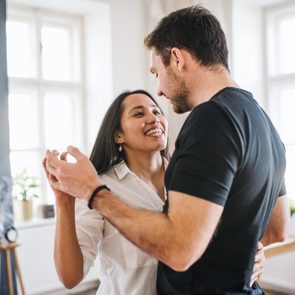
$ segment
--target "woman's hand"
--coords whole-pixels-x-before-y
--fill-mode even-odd
[[[52,178],[51,185],[53,188],[66,193],[74,197],[87,199],[97,186],[102,185],[98,177],[97,172],[95,168],[89,159],[86,155],[80,152],[78,148],[71,146],[67,146],[67,153],[73,157],[75,161],[74,163],[70,163],[58,158],[56,151],[47,150],[46,155],[46,170],[55,178]]]
[[[56,203],[67,202],[74,202],[75,200],[75,198],[70,195],[63,192],[54,188],[52,184],[52,183],[56,182],[56,178],[51,174],[47,171],[46,166],[46,158],[44,158],[42,163],[49,183],[51,188],[53,191],[56,199]],[[67,152],[63,152],[60,156],[60,159],[66,161],[67,161],[66,156],[67,156]],[[53,152],[57,155],[60,154],[56,151]]]
[[[260,242],[258,242],[256,252],[254,265],[252,275],[249,285],[251,288],[255,281],[259,280],[260,276],[261,276],[265,261],[265,257],[264,253],[263,244]]]

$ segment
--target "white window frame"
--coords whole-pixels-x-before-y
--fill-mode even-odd
[[[266,39],[265,48],[266,66],[265,81],[267,98],[266,103],[266,107],[275,124],[280,125],[280,116],[284,116],[279,112],[280,104],[277,99],[280,89],[286,88],[289,86],[295,85],[295,68],[294,72],[285,74],[279,73],[277,54],[278,50],[278,32],[277,28],[278,22],[285,18],[292,16],[295,18],[295,2],[289,2],[284,4],[278,4],[271,6],[265,8],[264,12]],[[295,202],[295,193],[294,188],[288,191],[288,179],[290,186],[291,178],[290,171],[294,170],[295,163],[294,163],[287,158],[287,172],[286,170],[287,189],[288,197]],[[295,149],[295,142],[284,142],[287,149],[291,147]]]
[[[85,85],[83,77],[83,40],[82,36],[83,28],[83,16],[44,9],[12,4],[7,6],[7,20],[20,20],[24,18],[32,18],[36,31],[34,31],[36,38],[36,57],[37,61],[36,74],[36,78],[30,78],[8,77],[10,93],[21,91],[21,89],[32,89],[37,92],[38,100],[38,108],[39,136],[40,140],[38,148],[24,150],[30,152],[39,152],[40,173],[37,178],[40,184],[40,199],[35,203],[50,203],[54,202],[52,192],[48,190],[47,180],[42,168],[42,160],[46,151],[44,129],[45,131],[43,105],[45,92],[49,90],[64,91],[70,93],[74,93],[78,95],[78,100],[74,102],[75,118],[75,122],[73,122],[73,130],[75,130],[75,142],[80,149],[85,149],[84,144],[84,139],[85,135],[83,133],[85,104],[83,99],[85,91]],[[41,54],[41,25],[43,21],[52,24],[63,25],[67,24],[75,31],[72,35],[77,49],[74,53],[76,56],[77,63],[73,66],[71,73],[73,73],[72,81],[55,81],[42,79]],[[25,151],[16,149],[10,151]]]

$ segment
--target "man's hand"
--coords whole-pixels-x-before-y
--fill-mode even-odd
[[[56,201],[58,204],[66,202],[74,202],[75,200],[75,198],[70,195],[63,192],[59,190],[57,190],[52,187],[52,183],[56,182],[57,181],[55,177],[49,173],[46,169],[46,159],[45,157],[42,163],[49,183],[54,193]],[[66,161],[66,158],[67,152],[63,152],[60,156],[60,159]],[[58,156],[58,152],[53,151],[55,152],[54,153]]]
[[[69,163],[62,159],[59,159],[57,153],[54,151],[47,151],[45,159],[46,167],[46,171],[51,175],[50,182],[52,189],[62,191],[66,193],[75,197],[83,198],[87,198],[90,194],[97,186],[101,184],[98,178],[97,173],[94,167],[86,155],[82,154],[76,147],[70,146],[67,149],[67,153],[74,157],[76,161],[75,163]]]
[[[254,264],[253,271],[249,285],[251,288],[255,281],[256,281],[259,279],[262,273],[262,270],[264,266],[265,261],[265,257],[263,248],[263,244],[260,242],[258,242],[257,247]]]

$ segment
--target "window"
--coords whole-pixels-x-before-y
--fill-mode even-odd
[[[40,185],[41,202],[48,203],[54,203],[54,198],[47,184],[41,163],[46,149],[56,148],[61,150],[71,143],[83,149],[81,132],[83,107],[82,101],[83,87],[81,76],[81,20],[79,16],[64,14],[45,10],[17,6],[8,8],[7,17],[7,45],[9,88],[9,114],[10,136],[10,156],[12,177],[26,169],[30,175],[36,177]]]
[[[277,6],[266,8],[266,20],[267,44],[266,48],[267,64],[267,90],[269,99],[268,104],[268,110],[281,136],[286,148],[287,163],[286,180],[287,189],[289,197],[295,201],[295,184],[294,180],[295,170],[295,134],[294,130],[295,120],[294,112],[295,108],[295,60],[294,56],[295,48],[295,5],[291,6]]]

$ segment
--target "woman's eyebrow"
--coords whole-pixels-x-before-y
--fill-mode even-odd
[[[129,113],[136,109],[144,109],[144,106],[140,105],[136,106],[134,106],[129,112]],[[149,107],[153,107],[159,109],[159,107],[155,104],[150,104]]]

